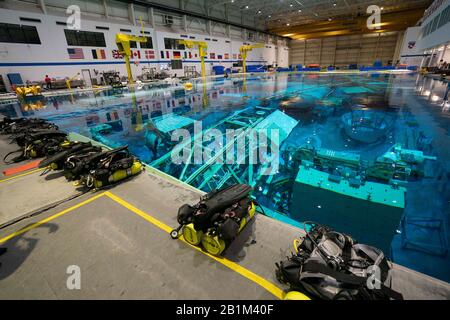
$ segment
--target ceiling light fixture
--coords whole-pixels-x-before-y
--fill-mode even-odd
[[[286,26],[290,26],[290,23],[287,23]]]

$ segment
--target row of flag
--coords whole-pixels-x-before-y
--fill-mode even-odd
[[[68,48],[67,50],[69,58],[70,59],[85,59],[84,53],[82,48]],[[106,59],[106,53],[104,49],[92,49],[91,51],[92,57],[93,59],[104,60]]]
[[[180,51],[173,51],[172,57],[169,51],[161,51],[160,54],[161,59],[171,59],[171,58],[175,60],[180,59],[182,59],[182,55]],[[220,54],[213,53],[209,53],[209,59],[214,59],[223,60],[221,59],[229,60],[230,58],[230,53]],[[198,58],[198,54],[184,51],[184,59],[187,59]],[[240,54],[233,54],[232,56],[234,60],[238,59],[242,59],[242,55]]]
[[[143,55],[141,56],[141,50],[131,50],[132,59],[139,59],[144,58],[147,60],[156,59],[155,50],[143,50]],[[82,48],[68,48],[67,51],[70,59],[85,59],[84,53]],[[173,51],[172,56],[169,51],[161,51],[160,54],[161,59],[170,59],[179,60],[183,58],[181,51]],[[106,52],[104,49],[91,49],[92,58],[98,60],[103,60],[107,59]],[[123,59],[123,55],[117,50],[112,50],[112,59]],[[198,54],[185,51],[184,54],[184,59],[198,58]],[[218,54],[217,59],[220,60],[224,59],[226,60],[230,59],[230,54],[226,53],[224,55]],[[241,54],[232,54],[232,59],[242,59]],[[209,59],[216,59],[216,55],[215,53],[209,53]]]

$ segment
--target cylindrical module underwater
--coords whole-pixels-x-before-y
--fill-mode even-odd
[[[195,229],[193,223],[189,223],[183,227],[183,232],[182,230],[183,237],[187,242],[193,245],[198,246],[201,244],[204,249],[210,254],[216,256],[221,254],[226,248],[229,243],[223,239],[218,231],[215,227],[208,229],[208,231],[204,233]],[[241,219],[237,233],[238,235],[248,223],[254,216],[256,212],[256,207],[253,201],[251,205],[246,216]]]
[[[126,169],[121,169],[114,172],[108,177],[108,181],[103,181],[95,179],[94,182],[94,187],[96,188],[100,188],[106,185],[114,183],[139,173],[143,170],[143,166],[141,162],[137,160],[135,160],[130,168]]]

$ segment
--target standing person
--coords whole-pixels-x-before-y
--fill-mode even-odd
[[[47,74],[45,77],[46,89],[51,89],[51,79]]]

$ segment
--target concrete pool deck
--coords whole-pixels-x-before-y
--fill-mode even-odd
[[[301,230],[260,214],[243,231],[222,258],[213,257],[189,245],[181,240],[172,240],[169,235],[170,230],[177,225],[176,214],[181,204],[197,202],[201,192],[170,179],[146,171],[109,189],[79,195],[74,186],[62,177],[47,180],[35,169],[14,176],[0,177],[0,216],[9,221],[20,217],[25,218],[0,228],[0,247],[7,247],[7,252],[0,257],[0,299],[281,299],[286,288],[275,279],[275,262],[282,260],[290,253],[293,239],[298,236]],[[394,264],[394,275],[393,288],[403,293],[405,299],[450,299],[450,284],[441,281]],[[66,283],[68,278],[67,267],[77,265],[81,273],[81,290],[68,290]],[[12,145],[0,144],[0,154],[5,154]],[[14,167],[1,165],[2,172],[6,167]]]

